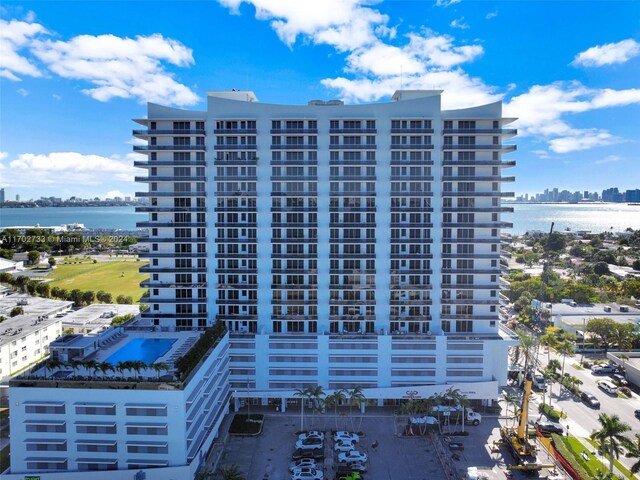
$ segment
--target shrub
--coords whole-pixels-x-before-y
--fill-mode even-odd
[[[539,411],[543,413],[550,419],[554,421],[559,421],[561,416],[561,415],[560,411],[555,410],[551,408],[548,404],[541,404],[539,407]]]
[[[10,312],[10,317],[14,317],[16,316],[24,313],[24,309],[20,306],[17,306],[13,308],[12,309]]]

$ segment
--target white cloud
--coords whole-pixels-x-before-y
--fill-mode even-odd
[[[2,152],[4,151],[0,152],[0,161],[2,161],[6,159],[7,157],[8,159],[8,152]]]
[[[531,150],[530,152],[533,154],[537,155],[538,157],[542,159],[546,159],[550,158],[550,157],[547,150]]]
[[[112,199],[116,197],[124,198],[126,195],[120,191],[118,190],[111,190],[105,194],[105,198],[108,199]]]
[[[578,54],[571,64],[577,66],[597,67],[614,64],[622,64],[634,57],[640,55],[640,43],[632,39],[627,39],[616,43],[610,43],[589,48],[585,51]]]
[[[454,28],[463,29],[468,29],[470,28],[468,24],[464,21],[464,17],[462,17],[458,19],[455,19],[450,23],[450,27]]]
[[[52,94],[52,98],[54,98],[56,100],[60,100],[63,98],[60,95],[56,94]]]
[[[494,88],[486,85],[478,78],[471,77],[460,69],[450,71],[439,71],[429,72],[421,75],[403,76],[402,80],[399,75],[382,78],[366,78],[350,79],[343,77],[322,80],[322,84],[329,88],[337,89],[341,97],[353,102],[363,101],[367,102],[376,101],[401,88],[407,89],[444,90],[442,97],[443,108],[448,109],[460,108],[489,103],[501,100],[503,96],[496,92]]]
[[[111,182],[132,182],[136,171],[129,156],[122,157],[118,156],[107,157],[75,152],[53,152],[45,154],[24,153],[5,162],[6,166],[3,170],[3,182],[14,187],[28,187],[72,184],[90,186],[107,184]],[[5,155],[3,160],[7,160],[9,155]]]
[[[149,36],[138,36],[134,39],[117,37],[113,35],[80,35],[68,41],[38,40],[33,43],[33,53],[55,73],[64,78],[89,81],[95,87],[82,90],[86,94],[99,101],[107,101],[113,98],[134,98],[141,102],[147,101],[174,104],[182,106],[195,104],[199,99],[189,88],[176,81],[171,73],[166,70],[163,62],[182,67],[190,66],[194,62],[191,50],[179,42],[157,34]]]
[[[513,97],[505,106],[505,115],[519,118],[516,124],[521,136],[533,135],[545,138],[549,143],[551,150],[557,153],[565,153],[593,148],[620,142],[620,139],[601,129],[574,129],[563,119],[566,115],[586,112],[598,109],[635,104],[640,104],[640,89],[613,90],[609,89],[590,89],[577,82],[556,82],[548,85],[535,85],[526,93]]]
[[[498,12],[497,11],[493,11],[486,14],[485,19],[489,20],[498,16]]]
[[[556,153],[566,153],[591,149],[595,147],[605,146],[620,142],[620,140],[609,133],[605,131],[592,129],[583,129],[579,130],[573,130],[571,135],[561,137],[549,140],[550,149]]]
[[[614,163],[622,160],[622,158],[616,155],[609,155],[605,157],[605,158],[594,161],[593,164],[598,165],[610,163]]]
[[[40,71],[31,61],[21,54],[21,51],[29,47],[37,36],[47,33],[46,29],[41,25],[36,23],[32,23],[28,16],[27,21],[12,20],[8,22],[0,18],[0,76],[13,81],[20,81],[23,75],[38,77],[43,76]]]
[[[448,7],[450,6],[461,2],[461,0],[437,0],[436,2],[436,6],[441,7]]]
[[[24,97],[28,96],[31,93],[28,90],[21,88],[17,90],[17,93]]]
[[[260,20],[269,20],[272,27],[283,42],[290,46],[294,44],[299,35],[308,36],[314,43],[328,44],[333,46],[340,51],[347,51],[374,42],[377,35],[393,33],[391,29],[377,29],[377,27],[387,25],[388,17],[373,9],[361,6],[361,0],[326,0],[314,2],[308,2],[296,0],[218,0],[221,4],[231,9],[234,13],[238,13],[242,3],[252,4],[256,11],[256,18]]]

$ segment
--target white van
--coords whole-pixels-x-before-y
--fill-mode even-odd
[[[618,387],[609,381],[603,380],[596,382],[598,383],[598,387],[607,393],[607,394],[616,396],[618,392]]]

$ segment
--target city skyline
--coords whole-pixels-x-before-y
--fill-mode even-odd
[[[147,101],[203,111],[207,90],[253,89],[261,102],[304,105],[308,100],[342,98],[349,104],[386,101],[395,89],[443,89],[443,108],[456,108],[503,100],[506,115],[518,117],[519,134],[515,190],[518,194],[545,189],[551,176],[569,190],[599,190],[614,185],[623,190],[637,188],[632,183],[638,176],[635,147],[639,137],[636,126],[640,111],[640,89],[634,88],[640,67],[640,48],[634,21],[640,8],[635,2],[590,2],[577,10],[574,2],[555,2],[553,16],[546,2],[503,3],[454,1],[366,3],[338,0],[299,10],[294,2],[222,0],[208,4],[181,2],[178,16],[173,2],[164,2],[149,9],[144,2],[120,2],[117,13],[108,2],[72,2],[51,4],[47,2],[5,3],[2,11],[1,106],[0,186],[25,198],[45,196],[124,197],[135,193],[133,160],[139,157],[129,150],[136,143],[122,119],[143,117]]]

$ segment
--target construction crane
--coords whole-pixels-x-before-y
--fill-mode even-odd
[[[530,472],[538,471],[544,468],[553,468],[554,464],[541,464],[537,459],[535,446],[530,443],[527,433],[528,415],[528,411],[532,388],[533,380],[533,374],[531,366],[527,364],[527,369],[524,384],[524,391],[519,416],[519,420],[516,427],[511,427],[505,426],[500,429],[502,444],[508,448],[516,463],[508,466],[509,470],[520,470]]]

